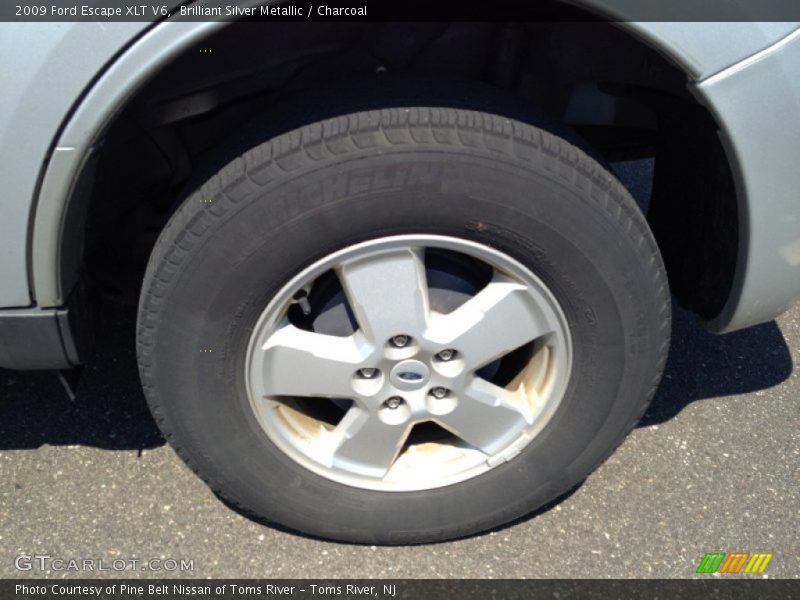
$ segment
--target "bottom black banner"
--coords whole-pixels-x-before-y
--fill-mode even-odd
[[[382,600],[419,598],[430,599],[457,598],[461,600],[503,598],[554,598],[559,600],[621,598],[679,598],[683,600],[715,598],[730,600],[755,598],[764,599],[800,598],[800,580],[721,579],[715,577],[706,579],[680,580],[450,580],[267,580],[113,580],[109,579],[39,580],[0,580],[0,598],[23,600],[84,600],[88,599],[189,600],[281,598],[302,599],[322,599],[326,598],[357,599],[378,598]]]

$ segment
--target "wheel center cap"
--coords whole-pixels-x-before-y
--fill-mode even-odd
[[[390,374],[390,380],[393,386],[402,390],[413,390],[418,389],[424,386],[428,383],[430,374],[429,368],[423,362],[416,360],[405,360],[395,365]]]

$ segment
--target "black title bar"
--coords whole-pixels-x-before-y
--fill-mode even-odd
[[[0,3],[0,21],[27,22],[200,21],[226,21],[246,19],[260,21],[322,21],[335,20],[358,21],[581,21],[603,20],[624,21],[674,22],[739,21],[800,22],[800,1],[795,0],[481,0],[243,0],[84,0],[5,0]]]

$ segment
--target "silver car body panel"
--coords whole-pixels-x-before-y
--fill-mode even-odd
[[[110,66],[83,99],[63,129],[43,179],[34,223],[32,251],[32,283],[39,306],[57,306],[64,302],[64,292],[61,288],[60,259],[61,242],[69,197],[82,163],[104,127],[130,96],[170,58],[225,24],[217,22],[164,23],[148,31],[126,52]]]
[[[733,289],[723,310],[708,326],[718,332],[731,331],[770,319],[786,310],[800,294],[800,170],[797,163],[800,146],[800,29],[770,48],[699,83],[695,92],[715,114],[737,183],[740,229],[739,253]]]
[[[204,22],[138,23],[58,23],[0,24],[0,60],[9,83],[0,97],[0,178],[6,185],[2,201],[4,218],[0,220],[0,276],[0,307],[38,306],[43,308],[63,305],[67,290],[61,290],[60,254],[68,203],[79,170],[107,123],[141,85],[169,59],[225,24]],[[794,32],[799,23],[675,23],[649,22],[618,24],[657,47],[695,79],[694,93],[717,115],[736,174],[742,218],[741,246],[735,287],[722,314],[710,326],[724,332],[771,319],[800,294],[800,273],[797,218],[800,202],[791,196],[800,186],[800,171],[786,164],[800,140],[800,50]],[[583,0],[584,4],[605,13],[619,0]]]
[[[147,23],[74,24],[70,23],[0,23],[0,70],[3,74],[3,90],[0,94],[0,179],[3,183],[2,214],[0,227],[0,307],[27,306],[31,304],[28,268],[30,234],[38,181],[56,137],[71,107],[106,63],[112,59]]]
[[[730,2],[725,8],[731,16],[736,14],[739,18],[724,22],[710,22],[706,21],[690,22],[686,19],[679,22],[655,19],[653,15],[681,14],[693,10],[706,14],[712,9],[703,6],[703,2],[666,2],[662,0],[567,0],[574,4],[583,6],[611,21],[620,21],[643,39],[679,64],[692,79],[698,81],[706,78],[770,46],[796,29],[799,24],[791,22],[759,22],[753,17],[754,7],[745,3]],[[795,0],[785,0],[789,3]]]

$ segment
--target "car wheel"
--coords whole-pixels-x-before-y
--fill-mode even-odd
[[[417,107],[365,111],[309,124],[246,151],[185,200],[159,238],[147,270],[139,308],[138,355],[144,390],[157,423],[181,456],[220,495],[243,510],[301,532],[342,541],[395,544],[435,541],[474,534],[521,517],[573,488],[613,451],[642,415],[660,379],[668,345],[670,303],[662,260],[642,214],[617,179],[574,145],[530,124],[471,110]]]

